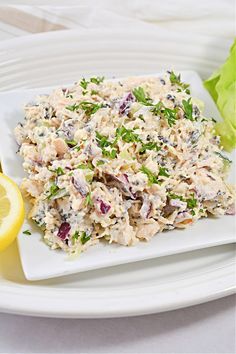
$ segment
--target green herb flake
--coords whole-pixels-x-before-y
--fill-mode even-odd
[[[85,200],[85,205],[88,206],[88,205],[92,206],[93,204],[93,202],[91,196],[91,192],[89,192],[86,197]]]
[[[193,114],[193,107],[191,103],[191,98],[190,98],[186,101],[187,100],[182,100],[183,107],[185,118],[190,120],[193,121],[194,121]]]
[[[121,137],[123,141],[128,142],[126,143],[135,142],[141,142],[141,141],[138,135],[134,133],[134,131],[130,129],[128,129],[123,126],[121,127],[116,129],[116,136],[117,138]]]
[[[140,154],[142,154],[146,153],[147,150],[153,150],[157,152],[161,149],[157,144],[156,142],[149,142],[144,144],[142,144],[142,148],[139,151]]]
[[[162,115],[167,121],[170,127],[171,127],[176,123],[177,115],[178,111],[177,108],[171,109],[164,106],[164,105],[161,101],[152,107],[150,111],[155,115],[160,116]]]
[[[184,84],[181,80],[181,76],[180,74],[178,75],[175,74],[173,70],[172,72],[171,70],[169,78],[171,83],[174,84],[178,85],[179,86],[188,94],[190,94],[189,85],[185,83]],[[180,91],[178,92],[181,92],[181,90],[179,89]]]
[[[55,183],[51,183],[53,184],[50,186],[47,198],[49,200],[53,200],[64,197],[64,196],[68,195],[68,194],[65,188],[60,189]]]
[[[168,123],[171,128],[176,122],[176,118],[177,110],[176,108],[174,109],[165,108],[162,112]]]
[[[49,190],[49,194],[47,198],[47,199],[51,199],[59,190],[59,187],[54,183],[50,186]]]
[[[162,109],[164,109],[164,106],[162,102],[161,101],[159,102],[152,107],[150,111],[155,115],[157,116],[161,114],[162,113]]]
[[[69,147],[75,147],[77,145],[77,141],[73,140],[65,140],[65,141]]]
[[[99,160],[96,165],[99,166],[104,164],[106,162],[102,160]]]
[[[83,231],[81,236],[80,239],[80,240],[82,244],[83,245],[91,239],[91,235],[86,235],[88,234],[84,231]]]
[[[87,116],[90,116],[95,113],[101,108],[104,106],[101,104],[96,104],[92,102],[84,101],[83,101],[78,104],[76,104],[69,106],[64,107],[68,110],[73,111],[73,112],[78,110],[79,109],[85,110],[84,111]]]
[[[81,164],[76,167],[79,169],[88,169],[93,170],[94,168],[91,162],[89,160],[87,164]]]
[[[178,199],[182,201],[187,203],[187,207],[190,209],[192,209],[196,207],[197,205],[197,199],[194,198],[194,194],[190,195],[193,197],[189,198],[186,198],[186,199],[181,196],[174,194],[170,193],[169,195],[170,199]]]
[[[102,147],[107,147],[112,145],[111,141],[110,143],[107,137],[103,135],[98,132],[96,132],[96,140],[99,146],[99,147],[104,148]]]
[[[99,92],[95,90],[91,90],[91,95],[98,95],[99,93]]]
[[[66,173],[64,171],[61,167],[57,167],[59,168],[56,168],[55,173],[58,175],[56,176],[60,176]]]
[[[81,236],[80,235],[78,231],[74,231],[76,232],[72,235],[72,239],[75,240],[79,240],[77,239]]]
[[[117,156],[117,151],[116,149],[106,150],[105,148],[101,150],[103,151],[102,152],[103,156],[108,157],[112,158],[110,159],[115,159]]]
[[[166,168],[164,167],[160,167],[159,170],[158,176],[162,176],[169,177],[170,176],[169,173],[168,173]]]
[[[104,81],[105,77],[92,77],[91,79],[90,77],[90,82],[98,85]]]
[[[84,111],[87,116],[91,116],[91,115],[96,113],[99,109],[103,107],[103,105],[101,104],[96,104],[92,102],[85,101],[81,101],[83,102],[80,102],[79,107],[80,108]]]
[[[24,229],[23,234],[27,235],[31,235],[31,232],[29,230],[25,230]]]
[[[187,203],[187,207],[190,209],[192,209],[196,207],[197,205],[197,199],[194,198],[194,194],[192,194],[192,198],[188,198],[185,200]]]
[[[157,178],[154,174],[153,172],[143,165],[140,170],[143,173],[147,175],[150,186],[152,184],[158,184],[160,183]]]
[[[86,90],[89,83],[89,81],[86,81],[85,78],[81,78],[83,79],[81,80],[79,85],[85,90]]]
[[[71,105],[64,107],[68,110],[73,112],[78,110],[80,107],[78,104],[75,104]]]
[[[105,149],[108,147],[111,147],[115,144],[111,142],[110,142],[107,137],[97,132],[96,133],[96,140],[98,144],[98,145],[102,150],[103,157],[104,156],[109,157],[113,159],[116,158],[117,154],[117,150],[114,148],[110,150]]]
[[[145,120],[142,114],[139,114],[138,118],[144,122],[145,122]]]
[[[146,95],[143,88],[142,87],[138,87],[133,90],[133,94],[138,102],[142,103],[144,105],[148,106],[152,105],[152,99]]]

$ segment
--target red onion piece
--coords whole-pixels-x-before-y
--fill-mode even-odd
[[[128,93],[121,101],[119,107],[119,114],[123,115],[124,114],[128,114],[130,107],[130,103],[134,101],[134,95],[133,97],[132,93]]]
[[[70,224],[66,222],[64,222],[60,225],[57,236],[61,239],[64,240],[65,240],[71,228]]]
[[[110,205],[106,203],[101,200],[100,201],[100,209],[102,214],[107,214],[111,207]]]

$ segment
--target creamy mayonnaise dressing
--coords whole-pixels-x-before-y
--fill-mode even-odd
[[[30,103],[25,106],[25,122],[15,127],[15,135],[24,161],[22,165],[29,176],[22,181],[22,189],[28,194],[33,205],[29,217],[33,219],[43,231],[45,242],[52,248],[60,248],[71,253],[77,253],[102,239],[124,245],[132,245],[141,239],[149,240],[160,231],[187,227],[200,218],[210,215],[219,216],[231,211],[234,200],[233,188],[225,182],[230,163],[222,153],[218,138],[214,131],[214,123],[211,119],[204,117],[198,100],[192,99],[188,86],[180,81],[180,77],[169,71],[161,77],[133,77],[116,81],[109,81],[99,78],[83,79],[70,88],[58,88],[49,95],[40,96],[35,103]]]

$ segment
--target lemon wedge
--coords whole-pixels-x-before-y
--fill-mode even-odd
[[[19,232],[21,227],[24,220],[24,206],[22,197],[19,189],[17,185],[9,178],[1,173],[0,174],[0,251],[2,251],[8,247],[15,239]]]

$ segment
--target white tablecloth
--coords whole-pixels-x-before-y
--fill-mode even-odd
[[[70,320],[37,318],[0,314],[0,353],[11,353],[103,353],[234,353],[236,349],[235,338],[235,297],[231,296],[226,298],[193,307],[166,313],[132,318],[97,320]],[[214,36],[220,41],[226,38],[233,40],[235,34],[234,23],[235,19],[234,6],[234,0],[200,0],[196,1],[184,0],[179,1],[171,0],[145,0],[80,0],[34,1],[34,7],[31,1],[24,0],[5,1],[6,5],[11,3],[11,7],[4,6],[4,0],[0,4],[0,40],[5,40],[17,36],[46,31],[70,28],[109,27],[110,31],[115,27],[136,25],[149,27],[154,29],[156,25],[176,31],[189,31]]]
[[[200,305],[165,313],[138,317],[118,319],[82,320],[50,319],[28,317],[0,314],[0,353],[6,353],[111,353],[176,353],[207,353],[214,354],[221,353],[234,354],[236,349],[235,340],[235,310],[235,295]]]

